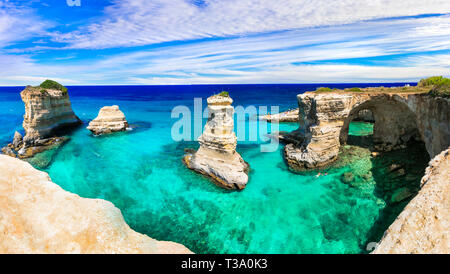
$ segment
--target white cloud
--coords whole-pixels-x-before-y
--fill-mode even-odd
[[[10,45],[16,42],[25,40],[35,36],[41,36],[47,34],[46,29],[50,27],[50,23],[40,18],[30,9],[25,6],[14,4],[6,0],[0,0],[0,48]]]
[[[367,21],[341,25],[298,29],[223,39],[210,39],[181,44],[165,45],[123,50],[126,53],[104,55],[102,50],[83,50],[71,49],[60,54],[52,50],[51,60],[47,59],[45,63],[39,60],[41,51],[49,54],[52,48],[39,46],[39,50],[25,55],[23,49],[0,50],[0,84],[13,85],[35,84],[46,78],[60,79],[63,84],[206,84],[227,83],[290,83],[313,82],[364,82],[415,81],[423,77],[434,75],[447,75],[450,70],[450,15],[417,18],[407,18]],[[88,36],[94,44],[105,42],[101,37],[97,40],[89,33],[80,40],[80,44]],[[92,57],[76,58],[80,53],[93,52]],[[350,58],[372,58],[372,63],[363,60],[358,63]],[[108,12],[122,14],[120,6],[115,6],[118,10]],[[166,23],[162,21],[160,28]],[[141,1],[134,4],[139,6]]]
[[[145,45],[171,41],[179,41],[215,37],[226,37],[321,26],[345,24],[364,20],[403,16],[411,16],[430,13],[450,13],[450,0],[405,0],[401,1],[377,0],[368,1],[363,4],[358,0],[342,0],[338,1],[320,0],[313,1],[305,0],[279,0],[275,1],[259,0],[230,0],[226,1],[218,0],[191,1],[187,0],[114,0],[112,5],[104,9],[104,17],[98,19],[97,22],[70,33],[54,33],[54,39],[59,42],[67,42],[71,48],[101,48]],[[193,3],[204,3],[199,6]],[[434,31],[431,29],[423,31]]]

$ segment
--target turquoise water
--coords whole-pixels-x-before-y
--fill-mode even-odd
[[[289,171],[283,161],[281,145],[276,152],[261,153],[259,145],[262,141],[240,143],[236,149],[251,166],[250,179],[245,191],[229,191],[218,188],[208,180],[184,167],[181,161],[185,147],[197,148],[196,142],[173,142],[169,131],[175,120],[170,118],[170,110],[176,105],[185,104],[191,107],[193,95],[205,97],[219,87],[203,87],[198,91],[187,90],[182,95],[171,91],[145,92],[136,87],[110,87],[111,93],[105,92],[109,88],[80,87],[69,90],[74,110],[85,123],[96,117],[99,108],[105,105],[118,104],[134,128],[132,131],[97,137],[90,134],[85,124],[70,134],[70,141],[53,153],[49,165],[37,166],[48,173],[53,181],[65,189],[84,197],[105,199],[114,203],[122,212],[128,224],[135,230],[158,240],[168,240],[182,243],[196,253],[363,253],[368,241],[379,240],[381,233],[398,213],[398,208],[389,212],[389,217],[384,217],[389,206],[386,201],[385,193],[376,187],[377,177],[372,176],[375,168],[384,164],[374,162],[370,155],[362,153],[360,157],[350,157],[351,164],[327,169],[328,175],[316,177],[317,171],[306,174],[296,174]],[[254,87],[241,94],[238,87],[227,87],[235,101],[234,105],[267,105],[280,104],[280,111],[296,106],[295,94],[301,92],[294,86],[282,88],[276,93],[266,92],[266,96],[261,96],[261,88]],[[20,131],[23,112],[23,106],[14,89],[7,93],[0,93],[0,112],[1,116],[0,139],[3,145],[11,139],[15,129]],[[365,135],[370,134],[371,126],[364,123],[351,124],[350,133]],[[356,180],[351,184],[342,182],[342,175],[346,172],[353,172]],[[296,130],[297,124],[280,124],[280,130]]]

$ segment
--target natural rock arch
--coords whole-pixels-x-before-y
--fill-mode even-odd
[[[350,122],[357,118],[360,112],[364,110],[370,110],[373,116],[374,121],[373,140],[377,150],[389,150],[406,147],[406,143],[412,139],[421,140],[417,125],[417,119],[414,113],[405,102],[399,101],[387,96],[380,96],[378,97],[368,97],[366,101],[358,102],[349,107],[352,107],[348,115],[344,120],[339,137],[340,144],[345,144],[347,140],[349,127]]]
[[[291,138],[297,138],[298,142],[286,145],[284,152],[287,164],[294,170],[302,170],[324,166],[334,161],[338,156],[340,145],[346,142],[348,134],[348,126],[353,117],[362,109],[370,109],[374,115],[375,122],[373,139],[379,150],[390,150],[402,147],[406,142],[412,138],[424,141],[428,153],[431,158],[448,148],[450,144],[450,100],[445,98],[435,98],[424,94],[386,93],[316,93],[308,92],[297,96],[299,107],[299,128]]]

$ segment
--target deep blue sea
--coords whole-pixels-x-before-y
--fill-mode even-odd
[[[178,105],[185,105],[192,109],[194,97],[206,98],[212,94],[227,90],[234,101],[233,105],[278,106],[281,111],[297,107],[296,95],[323,86],[334,88],[376,86],[381,84],[280,84],[276,85],[203,85],[181,86],[68,86],[73,109],[84,123],[70,134],[70,141],[49,156],[51,160],[47,166],[36,166],[47,172],[54,182],[66,190],[87,198],[101,198],[112,202],[121,210],[128,224],[135,230],[158,240],[169,240],[183,244],[196,253],[361,253],[366,251],[367,242],[374,238],[374,225],[380,223],[381,213],[387,205],[375,192],[375,178],[365,180],[362,188],[349,186],[340,180],[343,173],[351,171],[360,179],[374,167],[370,159],[364,158],[348,166],[328,169],[328,176],[315,177],[316,173],[298,174],[288,171],[282,157],[282,145],[274,152],[261,153],[259,145],[262,141],[238,143],[237,150],[251,166],[250,179],[244,191],[229,191],[218,188],[207,179],[183,166],[181,159],[186,147],[197,148],[197,142],[174,142],[171,137],[171,128],[176,119],[171,119],[171,110]],[[16,130],[23,134],[22,123],[24,107],[19,94],[24,87],[0,87],[0,146],[5,145],[11,141]],[[93,136],[86,128],[88,122],[96,117],[100,108],[107,105],[119,105],[134,130],[98,137]],[[290,131],[298,128],[295,123],[280,124],[280,130]],[[349,130],[363,135],[367,125],[355,125]],[[401,86],[406,83],[382,84],[386,86]]]

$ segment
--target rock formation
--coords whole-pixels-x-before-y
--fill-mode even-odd
[[[280,122],[298,122],[298,108],[296,109],[290,110],[279,113],[273,114],[268,114],[260,117],[260,118],[269,122],[275,121]]]
[[[208,104],[209,118],[202,135],[199,138],[200,147],[197,152],[186,154],[183,160],[187,167],[209,177],[218,185],[224,188],[231,189],[244,189],[248,180],[248,172],[249,166],[236,151],[237,139],[233,130],[234,126],[233,115],[234,109],[231,105],[233,101],[229,96],[215,95],[207,99]]]
[[[25,113],[23,123],[23,127],[25,131],[25,135],[22,139],[19,133],[15,134],[13,143],[2,149],[5,154],[22,158],[27,158],[45,150],[57,143],[63,142],[66,138],[60,138],[62,131],[81,124],[80,119],[76,116],[72,110],[68,94],[66,89],[62,90],[54,89],[45,89],[39,86],[35,87],[27,86],[20,94],[22,99],[25,104]]]
[[[124,114],[116,104],[112,106],[106,106],[100,109],[98,116],[93,120],[89,124],[88,129],[96,135],[112,133],[112,132],[125,131],[129,127]]]
[[[426,170],[425,175],[421,181],[421,189],[417,195],[408,204],[385,233],[381,241],[374,251],[375,254],[386,253],[437,253],[448,254],[450,251],[450,206],[450,147],[433,158]]]
[[[288,165],[295,170],[300,170],[319,167],[329,164],[337,158],[340,146],[346,143],[349,124],[358,114],[362,110],[368,109],[372,112],[375,122],[374,126],[373,139],[376,149],[380,151],[388,151],[399,148],[404,148],[409,140],[414,139],[424,141],[427,150],[431,158],[446,148],[450,145],[450,99],[429,96],[425,94],[396,93],[362,93],[340,92],[316,93],[308,92],[297,96],[299,107],[299,128],[290,136],[297,136],[298,144],[287,144],[284,153]]]
[[[36,170],[29,163],[0,154],[0,253],[191,253],[187,248],[180,244],[155,240],[134,231],[126,224],[120,211],[111,203],[104,200],[82,198],[77,195],[68,192],[52,182],[46,173]]]

